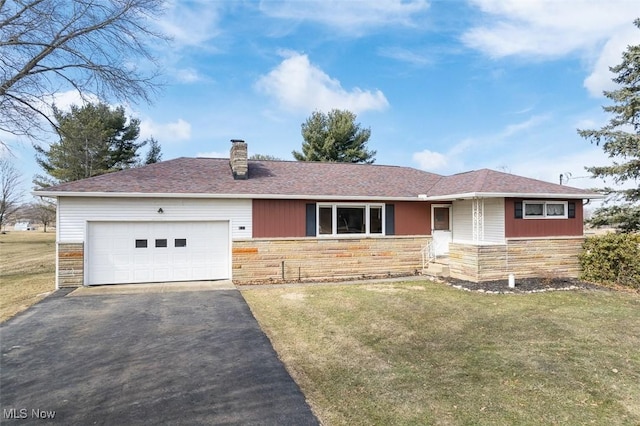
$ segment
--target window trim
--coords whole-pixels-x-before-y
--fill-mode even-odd
[[[522,200],[522,217],[529,220],[534,219],[542,220],[551,219],[568,219],[568,201],[554,200]],[[542,216],[535,216],[526,214],[526,208],[527,204],[543,204],[543,212]],[[547,215],[547,204],[562,204],[564,207],[564,214],[560,216],[558,215]]]
[[[386,235],[386,209],[384,203],[368,203],[346,202],[341,202],[339,203],[316,203],[316,237],[323,238],[337,238],[335,237],[346,238],[375,237]],[[356,207],[364,208],[365,233],[337,233],[337,212],[338,208],[353,208]],[[332,216],[332,228],[331,233],[321,234],[320,231],[320,208],[331,208]],[[370,233],[370,212],[372,207],[381,209],[382,233]]]

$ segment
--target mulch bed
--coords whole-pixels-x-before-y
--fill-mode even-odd
[[[570,278],[516,278],[515,283],[515,288],[508,288],[508,279],[477,283],[450,278],[445,278],[442,280],[454,287],[469,291],[473,291],[493,293],[529,293],[549,291],[568,290],[576,290],[580,289],[610,291],[614,289],[597,285]]]

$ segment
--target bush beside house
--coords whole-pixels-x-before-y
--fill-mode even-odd
[[[587,238],[583,246],[584,250],[580,256],[580,260],[582,271],[582,279],[593,282],[623,285],[640,290],[640,234],[611,233]]]

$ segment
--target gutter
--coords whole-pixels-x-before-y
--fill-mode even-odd
[[[306,200],[337,201],[444,201],[467,200],[477,198],[531,198],[560,199],[604,199],[605,195],[594,193],[577,194],[573,193],[525,193],[477,192],[432,196],[425,194],[420,194],[416,196],[387,197],[375,196],[314,195],[308,194],[223,194],[201,193],[152,193],[130,192],[83,192],[49,191],[44,190],[31,192],[34,196],[47,197],[77,197],[100,198],[181,198],[204,199],[283,199]]]
[[[136,192],[132,193],[128,192],[83,192],[49,191],[44,190],[32,192],[33,195],[43,197],[76,197],[99,198],[181,198],[204,199],[281,199],[337,201],[421,201],[418,197],[414,196],[394,197],[368,196],[321,195],[295,194],[222,194],[200,193],[140,193]]]
[[[534,198],[557,199],[602,199],[606,197],[602,194],[592,193],[516,193],[494,192],[473,192],[469,193],[463,193],[446,195],[430,196],[427,194],[422,194],[418,195],[418,198],[425,201],[441,201],[468,200],[478,198]]]

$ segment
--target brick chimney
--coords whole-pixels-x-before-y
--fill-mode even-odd
[[[230,152],[230,164],[234,179],[239,180],[248,179],[248,151],[246,142],[244,140],[236,139],[231,139],[232,144]]]

